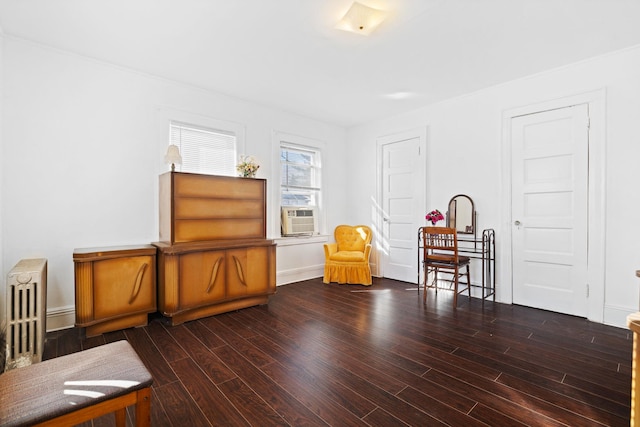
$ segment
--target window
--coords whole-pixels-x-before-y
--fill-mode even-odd
[[[170,121],[170,143],[178,146],[182,157],[182,165],[176,168],[184,172],[234,176],[236,160],[236,132],[208,128],[179,122]]]
[[[321,203],[321,170],[320,153],[319,149],[315,148],[288,143],[281,141],[280,146],[281,184],[281,206],[306,207],[318,208]]]

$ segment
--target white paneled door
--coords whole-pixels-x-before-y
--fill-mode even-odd
[[[424,190],[425,186],[423,153],[424,149],[421,145],[421,137],[414,134],[408,134],[387,137],[379,141],[382,163],[381,167],[382,205],[382,229],[383,233],[382,270],[383,276],[388,278],[415,283],[417,275],[417,230],[420,224],[416,219],[420,217],[424,204]]]
[[[512,244],[513,303],[584,317],[587,315],[588,288],[587,283],[588,205],[588,153],[589,121],[588,106],[584,104],[512,118],[511,124],[512,158]]]

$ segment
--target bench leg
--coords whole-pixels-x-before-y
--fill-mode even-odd
[[[146,388],[142,389],[137,392],[137,402],[135,407],[136,421],[136,427],[150,427],[150,415],[151,393],[151,387]]]
[[[125,427],[126,425],[126,410],[125,408],[115,411],[115,417],[116,427]]]

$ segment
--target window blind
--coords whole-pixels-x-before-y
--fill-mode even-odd
[[[235,176],[236,152],[236,135],[232,132],[201,127],[194,125],[177,122],[170,122],[170,142],[178,146],[182,157],[182,164],[178,170],[185,172]]]

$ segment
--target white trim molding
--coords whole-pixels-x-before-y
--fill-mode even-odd
[[[58,307],[47,310],[46,316],[47,320],[47,332],[50,332],[74,327],[75,323],[75,306],[70,306]]]

